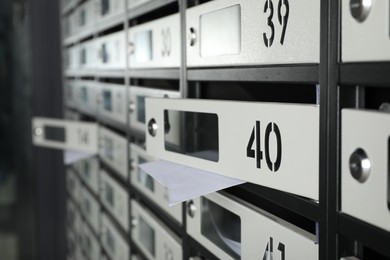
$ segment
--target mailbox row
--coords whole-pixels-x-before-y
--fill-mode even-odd
[[[187,233],[220,259],[250,259],[254,257],[272,257],[276,259],[283,259],[287,257],[295,259],[318,259],[318,247],[316,236],[302,229],[271,214],[228,195],[224,194],[213,193],[187,202]],[[67,173],[68,191],[73,200],[68,200],[67,210],[68,226],[68,241],[75,241],[71,254],[78,255],[80,250],[89,257],[85,259],[100,259],[101,252],[100,244],[111,259],[118,260],[129,259],[131,253],[133,253],[123,234],[106,214],[101,212],[97,201],[83,186],[77,174],[69,170]],[[102,204],[106,206],[104,200],[108,199],[120,203],[122,208],[128,211],[131,206],[131,216],[127,220],[131,225],[130,238],[148,259],[183,259],[183,249],[181,239],[175,234],[155,215],[143,205],[134,200],[119,200],[114,190],[114,194],[103,192]],[[81,217],[82,216],[89,225],[85,225]],[[134,253],[131,259],[138,259]],[[80,204],[81,211],[78,210],[77,204]]]
[[[200,67],[281,64],[318,64],[320,49],[320,0],[302,0],[297,1],[281,0],[240,0],[216,0],[187,9],[186,14],[186,31],[187,67]],[[66,50],[67,69],[126,69],[126,58],[130,68],[178,68],[181,64],[181,43],[180,18],[178,13],[131,27],[128,32],[122,31],[83,42]],[[343,0],[342,5],[341,32],[341,62],[390,61],[389,1],[369,1],[369,6],[363,1],[351,1]]]

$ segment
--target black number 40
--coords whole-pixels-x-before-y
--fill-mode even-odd
[[[282,154],[282,145],[281,134],[278,126],[276,123],[270,122],[267,126],[265,132],[264,145],[264,149],[265,159],[268,167],[270,171],[275,172],[279,170],[281,164]],[[256,164],[257,168],[261,169],[261,161],[263,158],[263,152],[261,146],[261,122],[256,120],[256,124],[253,128],[247,147],[246,151],[247,157],[252,158],[256,158]],[[270,135],[272,132],[275,134],[277,146],[277,155],[275,161],[271,160],[269,152],[270,141]],[[256,141],[255,149],[252,148],[255,141]]]

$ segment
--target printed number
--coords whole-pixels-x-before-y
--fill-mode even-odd
[[[267,37],[267,35],[264,31],[263,36],[263,40],[266,47],[271,47],[273,43],[275,34],[275,27],[273,21],[272,22],[274,11],[274,6],[272,0],[266,0],[263,12],[265,13],[269,12],[269,16],[267,18],[267,24],[271,31],[271,33],[270,37]],[[280,42],[283,46],[284,43],[286,30],[287,28],[289,13],[289,4],[288,0],[279,0],[278,5],[278,19],[279,23],[282,27],[282,31],[281,35]],[[283,5],[284,7],[284,13],[283,10]]]
[[[168,27],[167,29],[163,29],[161,32],[162,38],[162,48],[161,52],[163,57],[166,56],[170,56],[171,50],[171,35],[170,30]]]
[[[88,144],[89,142],[89,138],[88,131],[84,131],[81,129],[77,129],[77,132],[78,142],[82,144]]]
[[[264,145],[264,149],[265,159],[268,167],[270,171],[276,172],[280,168],[282,156],[282,147],[281,134],[278,125],[275,123],[271,122],[266,126]],[[261,169],[261,161],[263,158],[263,152],[261,149],[261,122],[256,120],[256,125],[253,127],[252,132],[247,145],[247,149],[246,153],[248,158],[256,158],[256,167]],[[273,162],[271,159],[269,149],[270,143],[269,145],[270,135],[272,132],[275,134],[277,145],[277,153],[276,160]],[[256,139],[255,149],[252,148]]]
[[[274,259],[273,252],[273,239],[271,236],[270,239],[266,246],[266,248],[264,252],[262,260],[270,260]],[[279,259],[284,260],[285,260],[285,246],[283,243],[279,242],[278,245],[277,250],[280,251],[281,258]]]

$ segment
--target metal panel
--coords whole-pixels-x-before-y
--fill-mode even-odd
[[[180,93],[176,91],[163,90],[159,89],[144,88],[142,87],[130,86],[129,93],[128,91],[129,99],[130,117],[129,122],[131,128],[136,129],[142,132],[145,132],[146,126],[145,122],[146,118],[145,109],[145,98],[148,97],[180,98]],[[170,123],[176,130],[180,123],[180,118],[174,116],[170,118]],[[180,133],[176,133],[169,141],[174,144],[179,144],[180,137]]]
[[[126,69],[126,55],[125,34],[124,30],[119,32],[113,33],[99,38],[95,40],[97,46],[98,56],[97,67],[100,69]]]
[[[100,178],[99,163],[97,157],[87,159],[76,162],[73,164],[74,166],[77,170],[80,175],[81,178],[86,184],[95,194],[99,193],[100,182]]]
[[[153,215],[144,208],[143,208],[134,200],[131,201],[132,215],[132,220],[136,223],[131,232],[132,239],[138,246],[148,259],[182,259],[183,254],[181,244],[178,237],[177,237]]]
[[[54,119],[36,117],[32,119],[33,139],[33,144],[38,146],[61,149],[70,149],[84,151],[92,153],[96,153],[98,148],[97,139],[98,128],[96,123],[77,122],[73,121]]]
[[[128,144],[126,138],[121,136],[106,128],[100,126],[99,131],[99,140],[100,144],[99,151],[99,155],[101,160],[113,168],[119,174],[126,180],[128,176],[127,169],[128,171],[128,154],[127,152],[128,148]]]
[[[153,0],[127,0],[127,6],[129,10],[134,9],[148,2],[150,2]]]
[[[69,194],[74,201],[79,205],[80,205],[81,184],[80,180],[75,172],[70,169],[67,169],[66,172],[66,187]]]
[[[114,121],[122,124],[126,124],[126,120],[127,112],[128,107],[126,101],[126,87],[122,85],[122,86],[114,84],[105,84],[101,83],[100,86],[98,107],[98,111],[99,117],[103,117]]]
[[[80,206],[82,213],[86,219],[90,224],[96,233],[100,233],[100,206],[98,202],[89,192],[86,188],[82,187],[81,189]]]
[[[389,219],[390,215],[389,202],[390,195],[389,180],[389,150],[390,145],[389,141],[390,131],[390,115],[384,112],[347,109],[342,109],[342,164],[341,211],[385,230],[390,231],[390,224]]]
[[[77,100],[76,89],[76,85],[74,80],[69,80],[69,79],[64,82],[64,92],[66,106],[70,108],[76,108],[77,106]]]
[[[128,260],[130,256],[130,247],[124,239],[119,233],[116,229],[114,225],[108,218],[105,214],[102,214],[102,224],[101,243],[106,252],[112,260]]]
[[[111,177],[109,175],[105,170],[101,170],[101,179],[102,177],[101,188],[100,199],[104,206],[111,212],[126,231],[129,231],[129,210],[128,206],[129,196],[127,191],[123,188]]]
[[[375,61],[390,61],[390,1],[356,1],[342,0],[342,33],[341,37],[342,42],[341,46],[342,62],[348,62]]]
[[[242,201],[239,202],[216,193],[212,193],[204,197],[198,198],[190,203],[192,215],[188,215],[187,220],[187,233],[212,252],[220,259],[318,259],[318,246],[316,243],[315,236],[271,214],[259,209],[254,209],[244,206]],[[237,255],[233,258],[227,251],[232,249]],[[218,247],[216,243],[217,239],[221,240]],[[231,219],[230,216],[236,216]],[[211,237],[214,233],[215,237]]]
[[[83,70],[87,70],[96,69],[97,65],[98,61],[99,63],[98,42],[95,40],[88,40],[78,45],[78,57],[77,61],[79,64],[79,68]]]
[[[139,164],[149,162],[155,160],[155,159],[147,155],[146,151],[140,147],[134,144],[130,144],[130,166],[131,164],[130,176],[131,184],[139,190],[163,210],[181,224],[182,222],[182,205],[180,204],[172,206],[168,206],[168,196],[166,188],[159,183],[155,181],[152,177],[148,175],[139,168],[138,167]]]
[[[92,115],[94,116],[96,115],[97,107],[97,96],[98,92],[97,90],[96,83],[93,81],[81,80],[74,80],[73,83],[75,87],[75,91],[76,107],[81,111],[86,114]]]
[[[123,13],[125,9],[125,0],[96,0],[95,16],[97,22],[105,22],[110,19],[114,17]]]
[[[90,228],[85,224],[84,223],[81,227],[80,234],[80,245],[88,259],[93,260],[98,260],[100,257],[100,245],[99,241],[95,236]]]
[[[94,0],[88,0],[80,5],[75,11],[75,16],[77,23],[77,32],[81,32],[87,30],[92,27],[94,22],[95,16],[95,9],[96,1]]]
[[[181,34],[180,31],[180,18],[179,14],[175,14],[162,18],[143,24],[129,28],[128,41],[130,45],[129,64],[129,68],[171,68],[180,67],[181,48],[180,41]]]
[[[187,67],[194,67],[228,65],[226,66],[272,64],[319,63],[320,31],[320,0],[298,0],[294,1],[282,0],[216,0],[188,9],[186,13],[187,21],[186,25],[189,36],[187,40]]]
[[[70,47],[64,51],[68,52],[67,53],[67,69],[72,70],[78,69],[80,64],[79,61],[80,61],[79,54],[79,46],[77,45],[73,45],[75,46]]]
[[[79,230],[81,223],[81,217],[78,211],[76,206],[72,201],[68,199],[66,203],[67,207],[66,209],[67,219],[67,228],[70,230]]]
[[[152,156],[223,175],[233,177],[309,198],[318,200],[319,142],[319,107],[314,105],[304,105],[280,103],[264,103],[176,99],[169,100],[147,98],[146,103],[146,117],[151,129],[157,127],[155,137],[147,133],[147,152]],[[195,128],[197,132],[204,129],[205,135],[212,130],[218,135],[211,139],[218,144],[218,151],[212,150],[213,157],[218,157],[211,160],[196,158],[187,154],[181,154],[167,150],[164,141],[164,110],[168,110],[168,115],[174,111],[181,111],[201,113],[208,113],[218,116],[217,130],[209,128],[198,128],[196,124],[190,129],[180,129],[190,135]],[[186,148],[184,143],[177,149]],[[210,151],[203,150],[203,152],[210,154]],[[156,125],[152,124],[154,118]],[[208,141],[200,140],[204,143]]]

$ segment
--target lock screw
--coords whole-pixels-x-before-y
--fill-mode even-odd
[[[355,179],[361,183],[365,182],[369,176],[371,169],[371,163],[366,153],[363,149],[359,148],[358,147],[351,155],[349,159],[349,166],[351,174]]]

